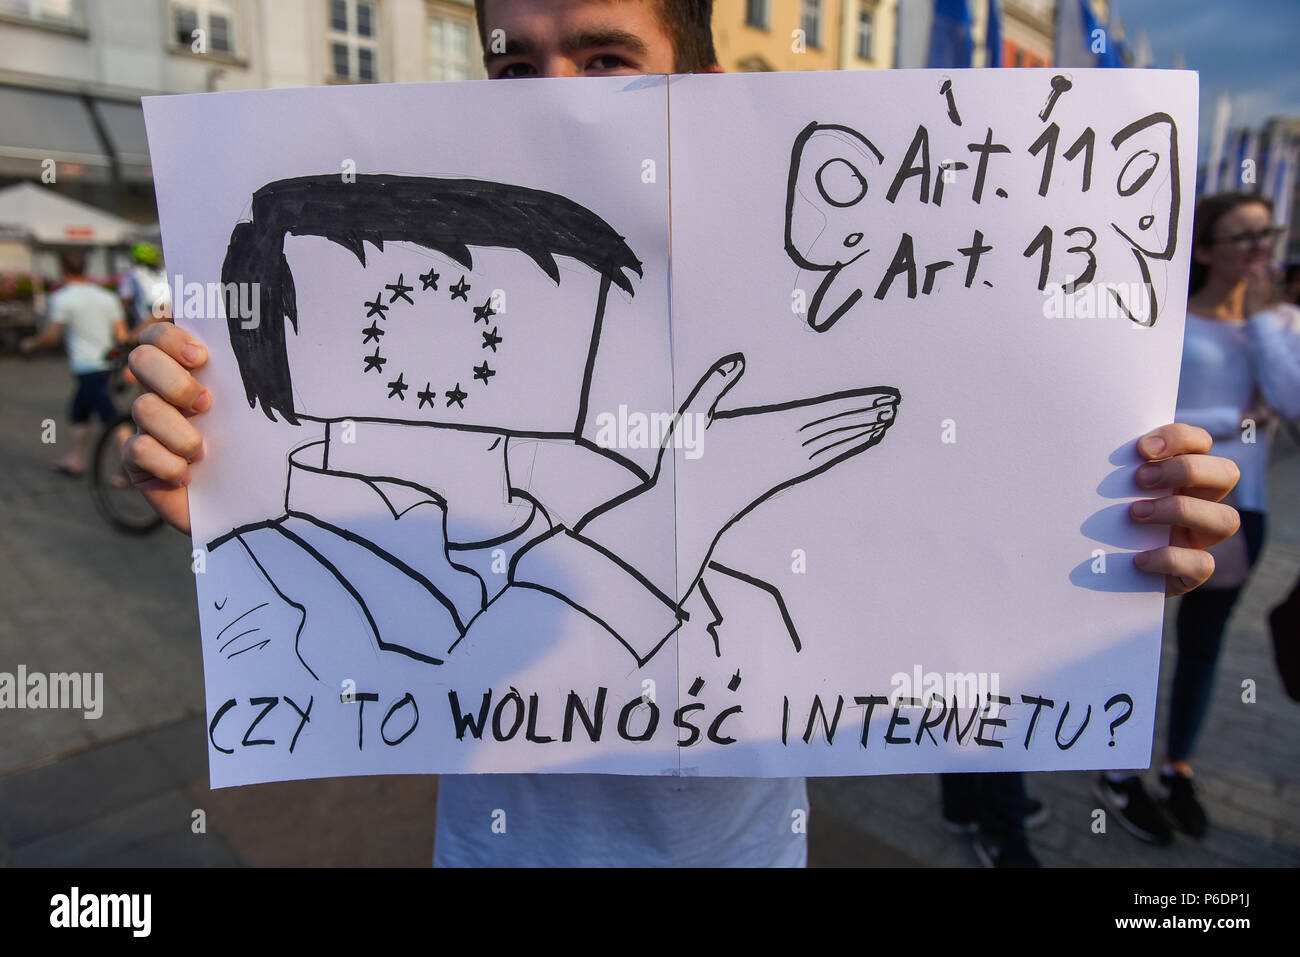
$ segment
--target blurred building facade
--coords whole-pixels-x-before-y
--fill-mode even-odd
[[[139,100],[142,95],[361,82],[406,82],[484,78],[471,0],[0,0],[0,186],[29,180],[137,221],[156,219],[145,129]]]
[[[1008,67],[1046,67],[1052,65],[1053,54],[1055,5],[1054,0],[1003,0],[1002,39],[1002,65]]]
[[[901,0],[715,0],[713,20],[714,39],[720,65],[729,72],[886,68],[894,66],[897,9]]]

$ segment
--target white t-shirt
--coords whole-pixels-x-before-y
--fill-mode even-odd
[[[1257,314],[1246,321],[1224,321],[1188,312],[1177,403],[1176,420],[1206,429],[1214,439],[1213,453],[1234,460],[1242,474],[1234,495],[1237,508],[1262,512],[1267,510],[1266,478],[1271,430],[1262,428],[1252,431],[1243,428],[1243,419],[1258,390],[1271,408],[1286,417],[1300,417],[1300,341],[1288,312],[1279,310]]]
[[[49,312],[51,321],[65,326],[64,337],[70,368],[75,375],[104,371],[110,367],[104,356],[115,344],[114,323],[124,320],[124,312],[120,300],[108,291],[88,282],[74,281],[68,283],[50,297]]]
[[[663,866],[726,867],[805,867],[808,797],[804,778],[769,779],[598,775],[539,775],[483,774],[479,775],[444,775],[440,778],[434,866],[658,867]]]

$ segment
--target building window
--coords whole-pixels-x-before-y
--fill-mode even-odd
[[[811,48],[819,48],[821,44],[821,30],[822,8],[821,0],[802,0],[801,25],[807,46]]]
[[[344,81],[373,82],[378,81],[378,4],[369,0],[328,0],[329,36],[331,71],[333,79]]]
[[[874,24],[873,11],[863,9],[859,11],[857,27],[857,56],[862,59],[873,60],[873,30]]]
[[[84,27],[84,19],[81,0],[0,0],[0,15],[50,26],[78,29]]]
[[[470,24],[465,21],[434,15],[430,21],[430,60],[431,68],[430,79],[435,81],[450,80],[465,80],[470,78],[471,62]]]
[[[748,26],[764,30],[770,29],[770,0],[747,0],[745,22]]]
[[[195,53],[210,53],[233,56],[236,50],[234,0],[187,0],[172,3],[172,32],[175,45]]]

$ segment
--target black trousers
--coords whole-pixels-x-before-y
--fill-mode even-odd
[[[1178,652],[1172,688],[1166,757],[1171,761],[1184,761],[1190,757],[1209,710],[1215,669],[1228,619],[1244,586],[1222,589],[1199,588],[1184,596],[1176,620]],[[1239,509],[1242,524],[1240,534],[1244,534],[1249,565],[1253,568],[1262,549],[1265,533],[1265,513]]]
[[[1024,775],[1019,772],[996,772],[990,773],[940,774],[942,803],[945,817],[951,820],[976,821],[982,833],[998,839],[1024,836],[1023,820],[1028,808],[1028,800],[1024,784]]]

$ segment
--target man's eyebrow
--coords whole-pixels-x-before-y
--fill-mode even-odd
[[[636,54],[645,54],[648,48],[644,40],[630,32],[614,28],[592,30],[564,37],[560,45],[561,51],[567,55],[592,47],[620,46]]]
[[[560,44],[561,53],[570,55],[591,47],[621,47],[635,54],[644,55],[648,49],[646,42],[637,35],[627,31],[614,28],[592,30],[565,36]],[[485,57],[486,62],[514,56],[533,56],[538,54],[539,47],[531,38],[508,38],[503,52],[490,52]]]
[[[489,52],[484,59],[488,61],[514,56],[526,56],[535,55],[538,46],[529,39],[509,38],[502,52]]]

